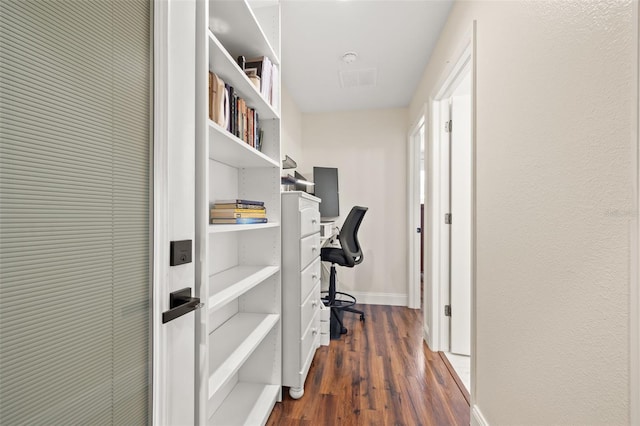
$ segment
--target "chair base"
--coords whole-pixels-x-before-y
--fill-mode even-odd
[[[322,299],[323,304],[331,309],[331,339],[339,339],[341,334],[345,334],[349,331],[344,326],[342,318],[343,311],[360,314],[360,321],[364,321],[365,317],[364,312],[357,309],[353,308],[357,301],[355,297],[346,293],[336,291],[336,275],[335,264],[332,264],[330,272],[330,279],[329,290],[321,292],[323,294],[327,294]]]

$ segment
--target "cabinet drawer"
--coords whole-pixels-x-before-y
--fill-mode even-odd
[[[300,266],[302,270],[313,261],[320,255],[320,240],[319,233],[317,233],[301,239],[300,246]]]
[[[320,214],[317,208],[306,208],[300,212],[300,226],[301,238],[306,236],[320,231]]]
[[[320,282],[317,282],[315,286],[301,306],[301,331],[304,332],[308,327],[311,320],[316,314],[320,309],[319,303],[323,303],[320,300]]]
[[[316,315],[312,318],[310,326],[305,330],[305,333],[301,339],[300,352],[301,367],[307,367],[307,365],[310,361],[310,357],[312,359],[318,344],[317,343],[320,334],[319,321],[319,311],[316,311]]]
[[[305,269],[301,272],[300,291],[300,299],[299,303],[302,304],[307,298],[310,292],[318,282],[320,278],[320,259],[319,257]]]

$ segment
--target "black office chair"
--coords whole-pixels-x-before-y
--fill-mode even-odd
[[[363,218],[368,209],[368,207],[354,206],[351,210],[343,224],[338,236],[340,244],[340,248],[334,247],[321,248],[321,261],[331,262],[329,290],[322,292],[327,295],[322,298],[324,305],[331,308],[331,315],[336,320],[340,327],[340,334],[344,334],[348,332],[344,326],[342,321],[341,314],[344,311],[360,314],[360,320],[364,321],[365,317],[363,312],[354,308],[357,299],[354,296],[341,292],[336,291],[336,264],[341,266],[352,267],[362,262],[363,258],[363,254],[357,237],[357,233]]]

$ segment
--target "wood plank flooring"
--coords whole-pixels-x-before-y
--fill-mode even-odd
[[[431,352],[423,342],[421,329],[422,311],[399,307],[372,305],[357,305],[365,312],[366,322],[359,322],[359,315],[346,313],[344,319],[349,332],[338,340],[332,340],[330,345],[319,347],[305,384],[305,394],[300,400],[293,400],[288,394],[288,388],[283,388],[283,401],[276,405],[266,425],[295,425],[470,425],[470,412],[468,404],[438,353]]]

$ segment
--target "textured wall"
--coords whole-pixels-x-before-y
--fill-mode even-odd
[[[598,424],[621,425],[629,423],[629,291],[630,221],[633,214],[633,188],[635,143],[632,138],[635,67],[638,40],[633,30],[632,4],[628,1],[556,1],[484,2],[457,2],[409,109],[412,121],[433,91],[447,61],[477,19],[477,335],[475,402],[490,424]]]
[[[311,172],[314,166],[339,168],[340,214],[339,224],[343,221],[353,205],[360,205],[369,207],[359,233],[365,259],[363,263],[353,268],[339,268],[340,287],[346,291],[395,295],[401,298],[381,300],[376,303],[406,303],[407,287],[407,246],[406,181],[407,109],[387,109],[383,110],[350,111],[331,113],[303,114],[303,161],[299,168],[305,176]]]

